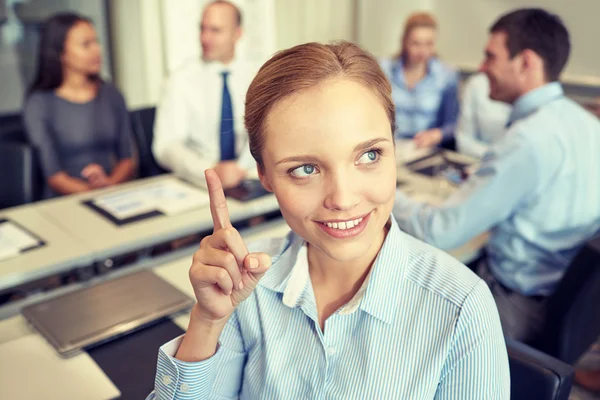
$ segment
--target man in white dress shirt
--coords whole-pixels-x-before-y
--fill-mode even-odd
[[[460,114],[455,135],[458,149],[462,153],[475,157],[480,158],[487,152],[489,146],[504,136],[512,107],[507,104],[489,98],[490,88],[487,76],[482,73],[478,73],[467,80],[463,92],[460,108]]]
[[[192,182],[204,183],[203,171],[208,168],[214,168],[226,188],[236,186],[245,178],[247,169],[256,168],[247,148],[247,135],[243,123],[244,103],[246,92],[258,68],[235,58],[235,46],[242,35],[241,14],[238,8],[228,1],[214,1],[207,5],[203,12],[200,29],[200,40],[202,48],[202,60],[188,63],[173,72],[168,81],[158,108],[154,131],[153,152],[156,159],[162,167]]]

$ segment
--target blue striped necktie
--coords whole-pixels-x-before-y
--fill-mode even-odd
[[[235,159],[235,143],[234,122],[233,111],[230,93],[228,89],[227,80],[229,74],[228,70],[221,73],[223,79],[222,102],[221,114],[220,137],[221,161],[231,160]]]

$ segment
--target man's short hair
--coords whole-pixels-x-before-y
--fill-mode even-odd
[[[557,81],[568,60],[570,52],[570,42],[568,30],[558,16],[539,8],[518,9],[502,16],[490,28],[490,33],[504,32],[507,36],[506,44],[511,58],[525,50],[530,49],[542,58],[547,81]]]

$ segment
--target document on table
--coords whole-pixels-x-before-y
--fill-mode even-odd
[[[118,398],[121,394],[117,388],[86,352],[67,359],[61,358],[40,334],[32,334],[27,336],[4,343],[0,347],[0,357],[3,367],[0,376],[0,399],[34,399],[55,400],[62,399],[97,400],[106,400]]]
[[[0,261],[17,256],[22,252],[29,249],[37,247],[43,244],[41,240],[26,230],[15,223],[7,219],[0,219]]]
[[[92,202],[95,206],[100,208],[119,220],[123,220],[148,213],[158,211],[166,215],[171,215],[208,205],[209,201],[208,193],[204,190],[192,186],[176,179],[153,183],[115,192],[110,193],[95,199]]]

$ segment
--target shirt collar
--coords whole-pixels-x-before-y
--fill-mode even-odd
[[[202,62],[207,70],[214,72],[216,74],[220,74],[226,71],[230,73],[234,73],[237,70],[240,63],[235,57],[230,63],[226,64],[222,63],[218,61],[211,61],[207,62],[202,60]]]
[[[343,307],[339,310],[340,314],[349,314],[359,309],[387,323],[391,323],[395,312],[400,290],[399,283],[403,278],[408,259],[408,253],[404,246],[401,232],[394,218],[390,216],[391,226],[380,251],[364,283],[352,299]],[[272,266],[258,284],[263,287],[283,294],[283,303],[289,307],[299,307],[306,299],[313,297],[305,292],[312,289],[309,277],[305,242],[302,238],[291,231],[282,245],[280,256],[274,258]]]
[[[397,307],[400,299],[402,288],[401,282],[404,278],[405,272],[408,266],[409,257],[409,253],[405,246],[402,233],[395,219],[391,216],[391,226],[381,249],[371,270],[367,287],[359,308],[373,316],[387,323],[391,323],[396,313]]]
[[[561,84],[558,82],[551,82],[529,92],[518,98],[513,105],[513,108],[507,125],[509,126],[513,123],[530,115],[543,106],[565,95],[564,94]]]

